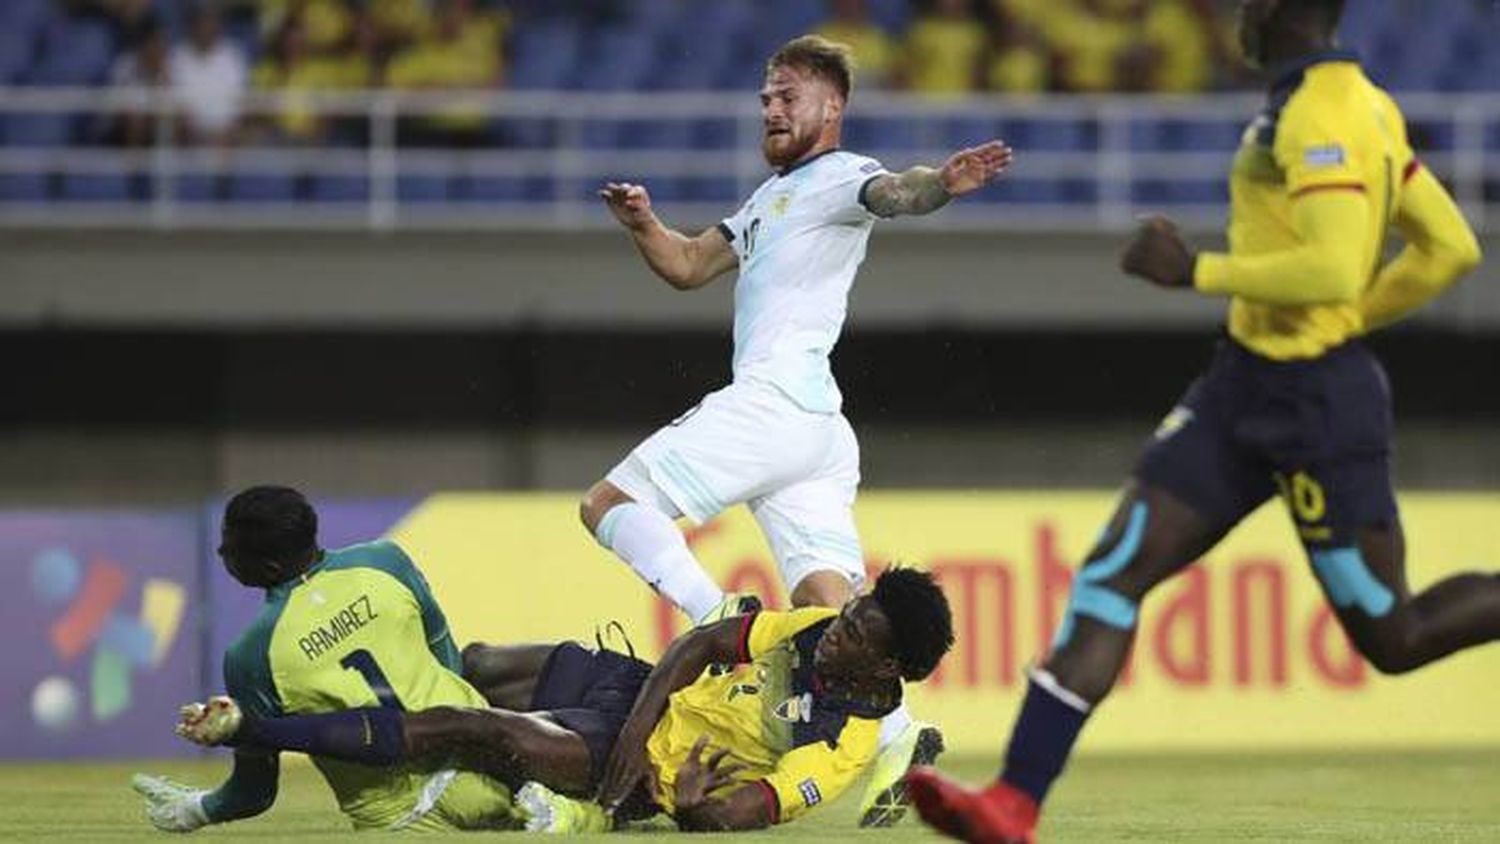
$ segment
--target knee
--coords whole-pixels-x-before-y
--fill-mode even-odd
[[[1393,621],[1378,633],[1358,637],[1353,639],[1356,648],[1370,665],[1383,675],[1392,676],[1408,673],[1423,664],[1401,625]]]
[[[598,527],[605,514],[614,507],[634,500],[608,481],[600,481],[592,486],[583,496],[579,504],[579,514],[581,522],[590,533],[597,536]]]
[[[853,598],[853,588],[850,580],[841,573],[830,571],[817,571],[806,576],[792,589],[791,602],[794,608],[817,606],[839,608]]]
[[[463,679],[473,684],[481,672],[488,646],[478,642],[473,642],[465,646],[461,652],[461,667]]]

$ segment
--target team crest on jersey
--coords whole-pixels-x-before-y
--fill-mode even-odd
[[[1159,441],[1168,439],[1177,433],[1193,420],[1195,413],[1191,408],[1177,406],[1165,416],[1155,431],[1154,438]]]
[[[791,723],[811,721],[813,705],[811,692],[787,698],[774,708],[774,714],[780,720]]]
[[[813,779],[809,778],[802,781],[798,784],[798,789],[807,807],[811,807],[816,805],[821,802],[822,798],[816,783]]]
[[[1304,153],[1304,162],[1308,167],[1317,168],[1322,168],[1342,166],[1346,160],[1345,152],[1342,146],[1337,144],[1330,144],[1307,148]]]
[[[770,214],[772,218],[779,218],[785,215],[792,201],[792,194],[779,194],[772,200]]]

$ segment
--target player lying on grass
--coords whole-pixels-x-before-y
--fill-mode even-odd
[[[876,580],[873,591],[837,609],[811,607],[785,612],[759,612],[698,627],[673,642],[656,668],[632,657],[569,643],[549,647],[544,659],[536,647],[465,649],[470,675],[498,701],[530,698],[529,711],[449,704],[412,711],[386,696],[384,705],[318,715],[271,717],[222,697],[187,712],[178,733],[201,744],[234,744],[240,752],[292,750],[384,771],[389,766],[473,771],[520,790],[535,829],[568,832],[608,829],[612,819],[623,821],[667,812],[683,830],[743,830],[793,820],[823,802],[832,802],[875,756],[880,719],[901,703],[901,680],[921,680],[932,672],[953,643],[950,608],[929,573],[891,567]],[[705,672],[713,664],[735,665],[729,672]],[[569,800],[553,791],[579,798],[597,796],[598,803]]]
[[[396,544],[381,541],[327,552],[317,547],[317,513],[299,492],[284,487],[252,487],[233,497],[225,509],[219,554],[230,574],[244,586],[266,590],[266,603],[260,614],[223,655],[224,686],[248,715],[259,717],[343,710],[379,702],[412,707],[485,707],[487,698],[461,677],[461,659],[440,609],[418,569]],[[511,793],[505,785],[481,774],[401,766],[372,768],[314,755],[313,760],[355,828],[471,829],[520,828]],[[156,777],[137,775],[131,784],[146,797],[149,820],[160,829],[181,832],[258,815],[274,804],[280,767],[276,753],[248,746],[236,748],[230,779],[213,791],[190,788]]]

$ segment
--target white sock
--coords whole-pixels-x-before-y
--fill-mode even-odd
[[[688,548],[682,533],[669,517],[653,508],[634,501],[612,507],[599,522],[596,534],[599,542],[620,557],[652,588],[666,597],[696,623],[717,608],[724,599],[724,593],[707,574]]]
[[[880,721],[877,747],[878,751],[882,752],[899,738],[906,728],[914,722],[904,701],[898,708],[887,715]]]

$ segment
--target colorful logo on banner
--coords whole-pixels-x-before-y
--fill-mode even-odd
[[[85,564],[68,548],[54,547],[42,550],[33,558],[31,586],[38,601],[57,610],[47,638],[61,669],[83,658],[90,661],[86,691],[89,715],[97,722],[109,721],[130,709],[133,674],[160,668],[179,630],[186,605],[186,590],[174,580],[149,578],[139,588],[139,611],[131,613],[127,599],[134,590],[125,567],[106,557],[95,557]],[[42,679],[32,692],[32,717],[43,728],[64,732],[77,724],[82,716],[84,694],[70,678],[59,673]]]

